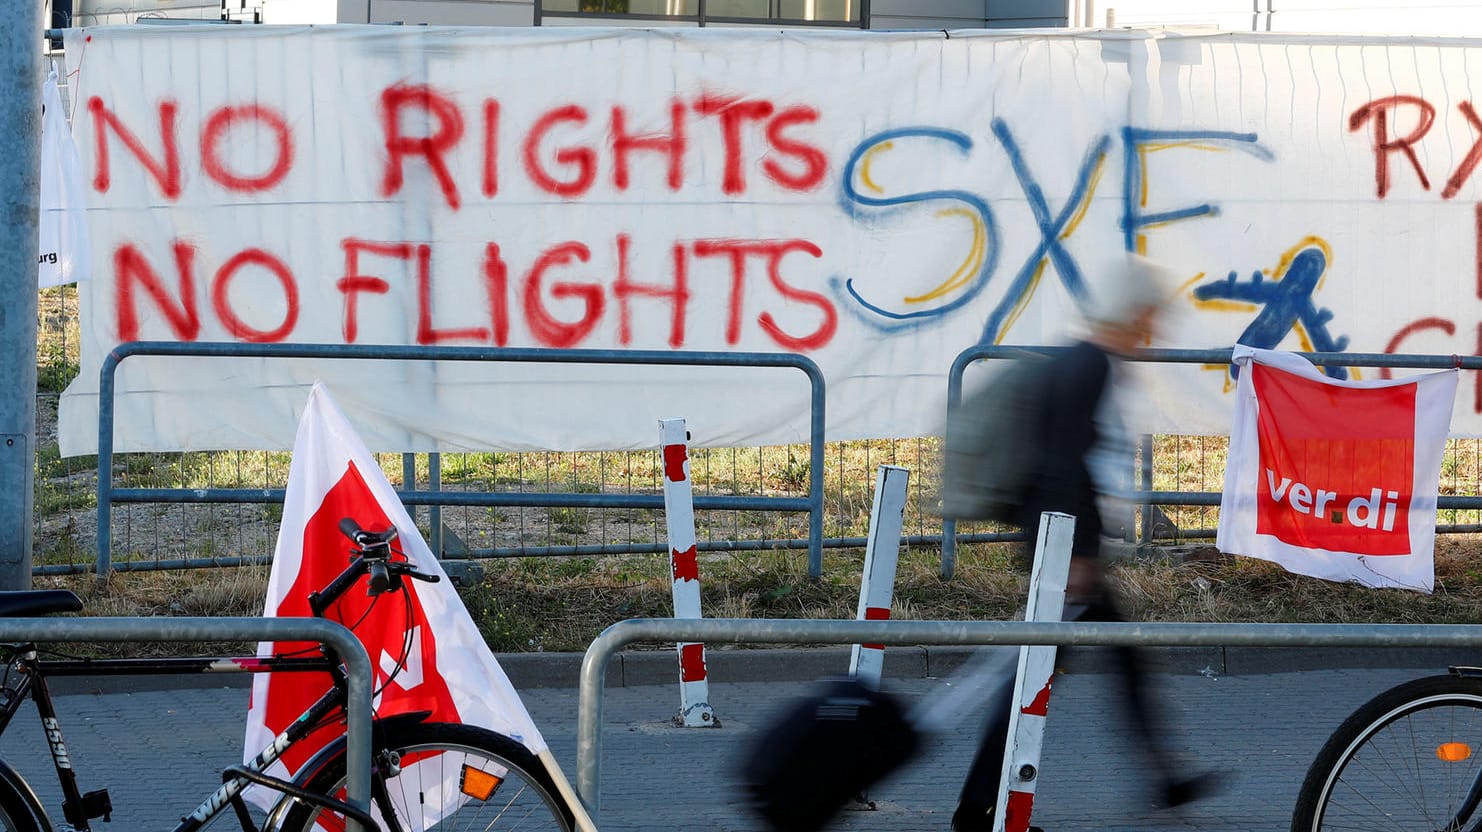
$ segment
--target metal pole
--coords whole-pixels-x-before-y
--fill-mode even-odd
[[[111,554],[111,509],[113,501],[112,470],[114,439],[114,402],[116,373],[105,371],[100,374],[99,395],[99,431],[97,461],[97,518],[95,575],[97,582],[105,582],[112,571]],[[102,363],[105,368],[112,368],[119,359],[116,348]]]
[[[416,480],[415,465],[416,455],[412,453],[402,453],[402,491],[412,491],[416,489]],[[416,507],[411,507],[409,511],[414,524],[418,521],[417,515],[418,511]]]
[[[826,401],[825,384],[821,371],[810,361],[809,365],[803,368],[809,377],[811,414],[810,427],[810,441],[809,500],[811,505],[809,519],[808,571],[811,578],[820,578],[822,574],[822,559],[824,532],[825,487],[824,480],[825,452],[825,409]]]
[[[587,649],[580,668],[577,737],[577,792],[591,819],[600,825],[600,769],[603,692],[606,667],[612,656],[625,646],[640,641],[702,641],[712,643],[878,643],[886,645],[988,645],[1225,646],[1283,647],[1304,646],[1355,647],[1482,647],[1482,625],[1279,624],[1016,622],[962,621],[865,621],[822,619],[628,619],[608,627]]]
[[[1149,434],[1142,434],[1140,441],[1140,457],[1137,487],[1139,491],[1148,492],[1152,491],[1154,468],[1153,458],[1154,450],[1154,437]],[[1144,502],[1141,506],[1141,523],[1136,538],[1137,543],[1151,543],[1153,538],[1154,507]]]
[[[855,618],[859,620],[887,620],[890,616],[901,543],[904,512],[908,499],[909,470],[898,466],[880,465],[877,472],[862,572],[860,596]],[[883,671],[884,647],[874,643],[857,643],[852,646],[848,675],[872,690],[880,690]]]
[[[311,641],[329,645],[344,664],[348,681],[346,712],[347,728],[346,769],[347,802],[369,812],[370,795],[372,672],[368,652],[351,631],[337,623],[317,618],[243,618],[185,617],[120,618],[102,617],[94,618],[0,618],[0,642],[179,641],[199,642],[248,640],[265,641]],[[347,828],[359,832],[360,824],[347,817]]]
[[[0,251],[6,252],[0,266],[0,297],[7,298],[0,319],[0,456],[0,589],[13,590],[30,588],[33,539],[37,308],[37,279],[41,98],[41,5],[32,0],[3,0],[0,4],[0,71],[7,80],[0,95],[0,133],[8,137],[10,149],[0,161],[0,211],[7,220],[0,226]]]
[[[443,529],[440,504],[434,504],[429,507],[429,545],[435,556],[440,559],[444,556]],[[441,456],[439,452],[428,453],[429,471],[429,491],[434,493],[441,492]]]

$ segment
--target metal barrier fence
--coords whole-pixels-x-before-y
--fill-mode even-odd
[[[78,367],[77,292],[69,286],[42,290],[39,312],[36,503],[36,575],[80,573],[96,569],[98,532],[110,535],[111,567],[116,571],[261,564],[269,560],[282,508],[270,499],[228,503],[113,503],[106,532],[93,514],[99,495],[95,459],[59,457],[54,436],[58,394]],[[958,544],[1019,539],[999,526],[964,523],[944,539],[942,521],[932,512],[940,462],[938,437],[916,437],[885,440],[829,442],[822,454],[802,446],[697,449],[691,452],[698,495],[806,494],[821,469],[824,549],[863,547],[874,468],[882,462],[912,469],[912,495],[906,518],[905,546],[947,547],[946,564],[955,564]],[[656,509],[441,506],[413,507],[431,542],[444,559],[558,555],[629,555],[664,551],[661,513]],[[657,497],[661,488],[656,450],[582,453],[454,453],[416,457],[378,454],[389,477],[408,492],[423,484],[428,490],[539,493],[625,493]],[[1171,542],[1211,539],[1223,474],[1226,440],[1223,436],[1144,436],[1136,478],[1140,492],[1204,495],[1176,505],[1160,498],[1144,507],[1127,540]],[[188,490],[230,488],[277,495],[285,487],[289,453],[282,451],[115,454],[113,486]],[[808,549],[813,531],[804,521],[819,517],[744,511],[700,511],[701,552]],[[1482,529],[1482,511],[1449,495],[1478,493],[1482,477],[1482,439],[1451,438],[1442,475],[1442,533]],[[1436,367],[1458,366],[1450,357],[1430,356]],[[1463,357],[1460,366],[1474,368],[1477,358]],[[1210,351],[1222,363],[1229,353]]]
[[[346,711],[347,731],[347,799],[350,804],[368,812],[371,807],[371,774],[372,669],[367,651],[351,631],[338,623],[316,618],[181,617],[119,618],[0,618],[0,643],[42,643],[95,641],[118,642],[153,641],[161,642],[252,641],[308,641],[326,644],[334,650],[345,666],[348,685]],[[359,830],[360,824],[347,817],[348,829]]]
[[[520,363],[594,364],[791,368],[803,371],[810,383],[810,435],[807,497],[697,495],[693,501],[697,509],[804,512],[809,514],[808,549],[809,574],[815,578],[822,574],[825,393],[822,372],[810,358],[793,354],[600,350],[557,350],[513,348],[201,343],[135,342],[118,345],[101,364],[99,389],[96,575],[103,576],[112,571],[111,544],[111,514],[113,502],[180,503],[240,503],[283,502],[283,489],[212,489],[114,488],[112,484],[114,425],[114,395],[117,367],[131,356],[292,358],[375,360],[466,361]],[[663,495],[554,493],[490,493],[402,490],[397,494],[406,505],[458,506],[663,508]],[[173,566],[190,567],[188,560]]]
[[[1318,366],[1335,366],[1403,369],[1445,369],[1482,370],[1482,356],[1455,356],[1364,353],[1327,353],[1297,352]],[[1165,505],[1194,506],[1219,506],[1220,491],[1153,491],[1152,437],[1144,437],[1136,489],[1121,496],[1142,508],[1144,531],[1152,526],[1151,507]],[[963,351],[954,359],[948,374],[948,412],[961,404],[963,377],[968,366],[980,360],[1017,358],[1029,354],[1053,354],[1067,348],[1055,346],[1036,346],[978,345]],[[1128,360],[1141,363],[1229,365],[1232,349],[1212,350],[1156,349],[1142,350]],[[942,524],[941,575],[949,579],[954,572],[958,542],[978,542],[988,540],[1021,540],[1023,536],[998,533],[958,535],[956,520],[944,519]],[[1438,509],[1482,509],[1482,496],[1442,495],[1438,501]],[[1482,524],[1437,526],[1437,533],[1482,531]]]
[[[663,619],[629,619],[610,626],[593,641],[583,657],[579,685],[577,743],[577,792],[593,821],[600,825],[602,703],[607,662],[622,647],[637,642],[765,643],[875,643],[889,645],[1112,645],[1299,647],[1482,647],[1482,625],[1262,624],[1159,623],[1058,623],[983,621],[861,621],[809,619],[717,619],[695,620]]]

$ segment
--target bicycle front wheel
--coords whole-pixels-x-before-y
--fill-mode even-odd
[[[1454,832],[1476,830],[1482,822],[1478,807],[1482,799],[1482,678],[1451,675],[1416,679],[1381,693],[1349,716],[1325,743],[1305,777],[1293,815],[1292,832],[1334,832],[1338,830],[1420,830]]]
[[[50,832],[51,826],[43,826],[24,804],[9,800],[7,795],[7,799],[0,800],[0,832]]]
[[[494,732],[472,726],[434,723],[413,723],[385,727],[373,751],[372,813],[384,828],[414,832],[472,830],[536,832],[570,832],[575,828],[572,816],[540,761],[519,743]],[[344,829],[343,815],[300,803],[287,813],[282,829],[288,832]],[[340,754],[306,784],[308,791],[345,798],[345,757]]]
[[[0,761],[0,832],[51,832],[52,827],[33,790],[20,774],[3,761]]]

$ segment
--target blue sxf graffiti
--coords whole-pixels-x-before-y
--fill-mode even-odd
[[[1218,213],[1217,205],[1206,203],[1162,212],[1146,213],[1140,208],[1146,183],[1142,152],[1152,145],[1194,145],[1205,143],[1218,147],[1228,147],[1244,151],[1264,161],[1274,161],[1274,155],[1268,148],[1260,144],[1256,133],[1240,133],[1223,131],[1175,130],[1156,130],[1128,126],[1122,129],[1124,148],[1123,216],[1121,223],[1126,251],[1138,252],[1137,237],[1143,228],[1205,216],[1212,216]]]
[[[1004,296],[990,314],[979,340],[979,344],[993,344],[998,342],[1013,311],[1030,291],[1042,259],[1048,257],[1068,292],[1078,301],[1086,297],[1085,281],[1077,264],[1066,248],[1061,235],[1085,199],[1093,176],[1110,150],[1111,137],[1103,134],[1091,147],[1083,159],[1070,195],[1058,216],[1052,217],[1042,189],[1030,172],[1024,160],[1022,151],[1003,118],[994,118],[991,129],[1003,146],[1034,216],[1040,235],[1039,242],[1009,286]]]
[[[976,299],[995,271],[999,250],[999,234],[990,205],[981,196],[963,190],[943,189],[888,196],[863,193],[856,182],[868,180],[868,154],[897,139],[918,138],[946,142],[965,157],[973,148],[972,139],[961,132],[931,127],[911,127],[880,132],[859,143],[843,170],[841,204],[847,214],[857,219],[868,217],[865,208],[882,209],[876,216],[885,216],[932,200],[950,200],[966,205],[984,231],[986,250],[973,274],[954,286],[956,296],[936,307],[900,312],[864,298],[852,278],[832,277],[829,286],[862,321],[884,333],[932,322]],[[1066,245],[1076,217],[1091,194],[1100,168],[1110,151],[1111,135],[1101,135],[1091,144],[1081,162],[1065,205],[1053,216],[1043,189],[1026,164],[1024,151],[1003,118],[993,118],[990,129],[1004,149],[1037,226],[1040,239],[986,318],[979,343],[997,343],[1034,290],[1035,281],[1048,260],[1072,299],[1084,300],[1089,291],[1084,275]],[[1316,306],[1312,297],[1327,267],[1327,254],[1316,246],[1302,249],[1291,260],[1284,274],[1268,282],[1260,271],[1244,283],[1232,272],[1227,279],[1196,287],[1195,299],[1240,301],[1261,306],[1261,311],[1240,336],[1239,343],[1273,349],[1300,324],[1317,351],[1342,351],[1349,339],[1331,336],[1327,327],[1334,313]],[[1144,205],[1146,178],[1145,151],[1175,146],[1239,150],[1268,162],[1275,156],[1253,133],[1205,130],[1152,130],[1127,126],[1120,131],[1124,144],[1123,212],[1120,225],[1127,251],[1140,251],[1143,230],[1220,213],[1217,204],[1205,203],[1160,211],[1147,211]],[[1334,378],[1348,378],[1347,370],[1325,368]]]
[[[1196,286],[1192,293],[1197,300],[1226,300],[1253,303],[1263,308],[1237,340],[1241,344],[1257,348],[1276,349],[1284,338],[1299,325],[1305,330],[1315,351],[1337,352],[1345,350],[1349,340],[1346,336],[1333,337],[1326,326],[1333,318],[1332,310],[1317,307],[1312,297],[1327,267],[1327,256],[1319,246],[1307,246],[1297,253],[1279,279],[1267,281],[1262,271],[1255,271],[1250,280],[1241,282],[1232,270],[1227,278]],[[1336,379],[1347,379],[1349,375],[1347,368],[1330,366],[1323,369],[1327,375]],[[1232,365],[1232,378],[1238,371]]]
[[[855,217],[860,217],[859,206],[884,209],[887,215],[917,204],[937,200],[953,200],[967,205],[980,221],[986,236],[985,256],[978,270],[964,285],[956,298],[940,306],[907,312],[892,311],[865,299],[857,290],[852,279],[830,278],[830,286],[836,295],[845,295],[854,302],[844,306],[854,310],[864,322],[885,333],[913,327],[964,306],[980,294],[996,266],[999,248],[998,233],[992,211],[984,199],[969,192],[951,189],[933,190],[888,197],[874,196],[862,193],[856,187],[857,170],[866,155],[879,146],[897,139],[924,138],[948,142],[964,156],[969,154],[973,145],[971,138],[961,132],[931,127],[914,127],[883,131],[861,142],[849,157],[842,175],[843,191],[842,202],[845,212]]]

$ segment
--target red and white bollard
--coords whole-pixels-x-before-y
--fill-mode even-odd
[[[994,818],[994,832],[1024,832],[1028,830],[1038,778],[1043,736],[1057,648],[1053,645],[1021,646],[1002,775]],[[1063,614],[1075,523],[1075,518],[1066,514],[1046,512],[1041,515],[1025,621],[1060,621]]]
[[[907,496],[909,470],[901,467],[883,465],[878,468],[863,569],[860,599],[856,616],[857,620],[889,620]],[[874,690],[880,690],[884,647],[880,644],[856,644],[852,650],[849,674],[862,684]]]
[[[660,421],[666,527],[673,576],[672,591],[675,618],[702,618],[692,488],[687,448],[688,436],[684,419],[664,419]],[[675,723],[688,727],[712,727],[718,724],[708,700],[708,687],[704,645],[700,643],[678,643],[677,648],[679,657],[681,706]]]

